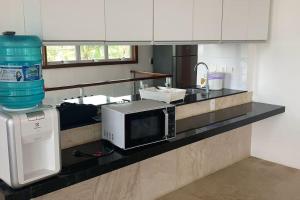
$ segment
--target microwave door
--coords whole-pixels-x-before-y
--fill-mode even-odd
[[[138,113],[128,114],[125,117],[125,148],[128,149],[135,147],[144,145],[160,141],[165,139],[168,132],[168,125],[167,127],[168,122],[167,117],[168,119],[168,114],[162,108],[157,110],[146,111]]]

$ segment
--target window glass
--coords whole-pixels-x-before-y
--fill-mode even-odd
[[[76,47],[74,46],[47,46],[47,61],[50,62],[54,62],[71,61],[75,61],[76,59]]]
[[[113,46],[108,46],[108,58],[111,59],[127,59],[131,58],[131,47],[127,45],[121,45],[123,46],[117,45],[111,45]]]
[[[83,45],[81,46],[80,47],[80,52],[81,60],[101,60],[105,59],[105,55],[104,46],[94,45]]]
[[[94,66],[98,64],[100,65],[104,64],[107,65],[111,63],[114,64],[128,64],[128,62],[137,62],[137,57],[135,56],[137,52],[137,48],[133,48],[133,46],[127,45],[109,45],[111,46],[105,45],[94,44],[72,45],[59,45],[51,44],[45,47],[45,52],[43,60],[45,61],[44,68],[55,68],[56,66],[63,67],[85,66],[89,66],[92,62]]]

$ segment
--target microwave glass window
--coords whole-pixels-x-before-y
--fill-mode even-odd
[[[130,130],[131,128],[131,132],[130,136],[131,140],[137,140],[142,138],[146,138],[154,136],[159,135],[161,130],[160,128],[162,125],[160,120],[161,119],[156,116],[152,116],[141,119],[135,119],[131,121],[131,125]]]
[[[165,116],[163,110],[159,109],[160,110],[154,110],[137,113],[131,114],[126,115],[125,124],[126,133],[125,137],[126,143],[125,141],[126,147],[127,148],[134,147],[134,146],[146,144],[162,140],[164,138],[165,132]]]

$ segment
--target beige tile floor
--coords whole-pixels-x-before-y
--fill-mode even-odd
[[[159,199],[160,200],[300,200],[300,170],[287,167],[255,158],[250,157],[233,165],[201,179],[186,186]]]

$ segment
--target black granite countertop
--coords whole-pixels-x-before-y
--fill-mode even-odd
[[[90,116],[82,117],[83,111],[83,106],[81,104],[81,109],[75,108],[76,107],[65,110],[66,113],[61,114],[61,130],[64,130],[79,127],[101,122],[101,106],[106,104],[117,103],[123,101],[129,101],[140,100],[140,95],[130,95],[118,97],[112,97],[101,95],[97,96],[91,96],[82,98],[83,104],[92,104],[99,109],[98,116]],[[184,99],[179,101],[174,102],[170,103],[177,106],[180,106],[194,103],[223,97],[228,96],[234,95],[247,92],[248,91],[238,90],[227,89],[217,90],[212,90],[206,95],[205,90],[201,89],[197,89],[197,86],[190,88],[194,88],[197,92],[192,94],[188,91]],[[77,98],[66,100],[66,102],[71,103],[79,104],[79,99]],[[91,106],[86,105],[86,110],[90,110]],[[88,115],[92,112],[88,111]]]
[[[9,200],[18,199],[25,200],[43,195],[72,185],[115,170],[129,165],[178,148],[216,135],[224,133],[230,130],[256,122],[285,112],[285,107],[280,106],[253,102],[200,115],[177,121],[177,135],[175,139],[168,141],[143,147],[126,152],[121,150],[117,150],[105,157],[97,158],[73,157],[74,150],[78,150],[91,153],[111,148],[111,146],[102,141],[94,142],[67,149],[62,150],[62,160],[63,170],[56,176],[17,190],[13,190],[4,183],[0,181],[0,200]]]
[[[238,94],[247,92],[248,91],[240,90],[227,89],[217,90],[210,90],[208,94],[207,93],[206,94],[204,89],[197,89],[201,92],[199,92],[192,94],[187,93],[183,101],[178,101],[170,103],[177,106],[185,105],[198,102],[224,97]],[[197,88],[196,86],[195,88]]]

